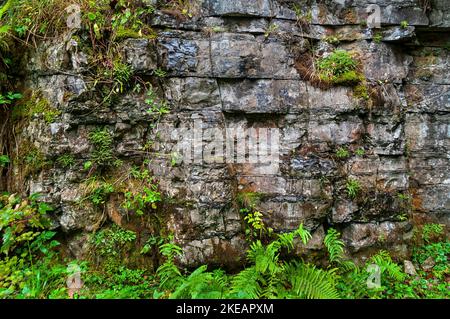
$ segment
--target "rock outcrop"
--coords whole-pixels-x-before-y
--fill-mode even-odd
[[[236,264],[244,254],[246,245],[243,222],[238,199],[243,195],[256,194],[255,208],[263,214],[266,225],[278,232],[292,230],[303,222],[316,239],[308,250],[321,250],[321,240],[330,226],[340,230],[352,256],[362,256],[375,247],[383,247],[405,256],[414,224],[429,220],[449,224],[450,202],[450,100],[449,53],[450,4],[443,0],[430,1],[431,7],[423,7],[427,0],[377,1],[381,28],[370,28],[364,23],[373,12],[368,9],[372,1],[268,0],[197,0],[193,17],[182,21],[169,14],[157,13],[150,22],[158,34],[157,39],[129,38],[120,43],[123,59],[141,79],[152,81],[160,97],[166,100],[171,110],[156,122],[148,113],[145,93],[130,89],[107,105],[100,104],[86,71],[90,51],[84,50],[79,38],[70,32],[57,40],[44,42],[24,55],[24,88],[41,92],[58,112],[51,124],[41,116],[32,117],[22,128],[18,136],[21,143],[30,142],[46,159],[54,161],[63,154],[72,154],[74,162],[69,168],[46,164],[39,170],[22,178],[18,167],[10,177],[10,188],[42,193],[57,210],[56,224],[67,234],[67,239],[74,254],[81,255],[84,235],[99,228],[106,219],[127,225],[124,209],[111,196],[102,209],[82,200],[87,172],[82,168],[93,148],[89,141],[89,132],[98,127],[106,129],[113,135],[113,155],[127,165],[137,163],[143,151],[151,153],[150,169],[159,182],[159,188],[164,198],[164,226],[185,249],[184,263],[191,265],[201,263]],[[262,163],[217,160],[219,149],[208,158],[193,162],[176,160],[181,140],[189,146],[189,130],[197,125],[203,128],[200,138],[207,147],[216,138],[206,130],[215,128],[274,129],[279,133],[279,162],[269,168]],[[312,82],[298,70],[298,63],[307,56],[330,53],[337,48],[354,52],[361,63],[367,96],[358,95],[354,87],[340,85],[324,87]],[[357,180],[359,188],[356,197],[348,196],[348,180]],[[151,234],[151,226],[142,226],[139,231]],[[336,156],[338,149],[347,149],[347,156]],[[159,69],[167,73],[165,77],[155,77]],[[151,152],[145,147],[152,141]]]

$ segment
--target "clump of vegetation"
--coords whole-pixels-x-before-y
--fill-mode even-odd
[[[14,92],[8,92],[5,94],[0,93],[0,105],[5,106],[5,105],[9,105],[13,103],[17,100],[21,99],[24,96],[20,93]]]
[[[359,149],[355,150],[355,155],[356,155],[361,157],[365,155],[365,151],[364,148],[357,148]]]
[[[274,24],[270,24],[264,34],[265,38],[267,38],[271,35],[275,33],[276,33],[277,29],[278,31],[279,26]]]
[[[0,197],[0,235],[1,239],[0,256],[0,298],[45,298],[49,297],[60,298],[65,294],[65,267],[60,264],[54,249],[60,244],[53,239],[56,233],[49,230],[51,223],[49,217],[52,208],[45,203],[38,201],[40,194],[34,194],[25,200],[16,195],[5,194]]]
[[[111,165],[114,159],[112,146],[113,140],[112,134],[105,128],[97,128],[89,134],[89,141],[94,145],[94,149],[91,154],[91,160],[97,164],[101,166],[106,166]]]
[[[361,98],[366,101],[370,99],[370,97],[366,85],[360,84],[356,86],[355,86],[353,90],[353,93],[354,97],[359,98]]]
[[[148,111],[146,112],[152,115],[155,115],[158,119],[165,114],[166,114],[170,113],[170,109],[166,101],[158,98],[155,91],[154,91],[153,87],[150,86],[146,93],[146,97],[145,102],[149,107]]]
[[[336,156],[341,159],[344,159],[349,157],[350,155],[349,151],[346,149],[342,147],[341,147],[339,148],[338,148],[336,152]]]
[[[157,203],[161,201],[162,198],[157,185],[154,179],[151,175],[148,169],[139,170],[136,166],[131,169],[131,174],[134,182],[127,185],[124,190],[125,199],[121,206],[126,209],[127,212],[134,212],[137,216],[142,216],[147,208],[157,209]]]
[[[0,167],[5,167],[11,162],[9,156],[5,155],[0,155]]]
[[[436,224],[432,223],[430,224],[426,224],[423,226],[422,233],[422,238],[426,243],[430,243],[431,241],[435,241],[436,239],[440,239],[444,233],[445,228],[445,225],[441,224]]]
[[[43,169],[47,167],[51,166],[52,162],[46,158],[45,154],[43,153],[41,149],[29,141],[23,141],[19,147],[17,156],[13,157],[14,161],[14,164],[20,166],[25,177],[39,172]]]
[[[64,154],[60,156],[59,156],[56,161],[62,168],[68,168],[72,167],[75,163],[75,159],[73,155],[71,154]]]
[[[25,98],[13,108],[12,112],[12,116],[14,120],[18,120],[23,119],[31,120],[35,116],[42,116],[42,117],[46,123],[53,123],[57,117],[61,114],[61,111],[52,106],[46,98],[39,92],[33,92],[30,98],[27,99]]]
[[[346,191],[348,196],[353,199],[356,197],[361,188],[360,182],[358,180],[354,179],[348,179],[346,183]]]
[[[382,33],[378,32],[373,36],[373,41],[376,43],[381,43],[381,42],[383,38],[383,37]]]
[[[110,194],[112,194],[115,190],[114,186],[103,178],[95,175],[84,181],[84,192],[87,196],[81,200],[83,201],[87,199],[90,200],[93,204],[97,206],[105,204]]]
[[[402,22],[401,20],[400,26],[402,29],[406,29],[409,25],[408,21],[403,20]]]
[[[328,36],[327,36],[323,38],[323,42],[324,41],[333,45],[337,45],[340,44],[340,40],[338,36],[332,35]]]
[[[358,69],[358,64],[354,57],[348,52],[344,50],[336,50],[329,55],[318,60],[316,64],[319,78],[324,82],[336,85],[354,85],[364,80],[364,78]]]

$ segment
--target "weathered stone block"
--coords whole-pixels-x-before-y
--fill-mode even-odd
[[[271,0],[256,0],[252,1],[240,0],[229,0],[225,1],[221,0],[209,0],[210,14],[214,16],[249,16],[268,17],[272,16],[272,7]]]
[[[220,81],[219,83],[223,107],[223,111],[228,112],[239,112],[251,114],[254,113],[286,113],[292,108],[300,109],[305,106],[305,91],[302,91],[302,86],[301,82],[285,80],[260,80],[256,81],[248,80],[242,81]]]

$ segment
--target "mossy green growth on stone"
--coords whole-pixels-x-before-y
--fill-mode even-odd
[[[365,100],[369,100],[370,98],[367,87],[365,85],[361,84],[360,84],[355,87],[354,88],[353,92],[355,97],[357,98],[361,98]]]
[[[335,50],[334,52],[327,56],[320,59],[317,64],[318,75],[321,81],[331,84],[336,85],[354,85],[364,80],[364,76],[359,72],[358,67],[358,63],[350,53],[344,50]]]
[[[42,93],[38,92],[33,92],[29,99],[24,99],[21,103],[14,107],[12,111],[12,115],[14,120],[26,119],[31,120],[35,116],[42,116],[46,123],[53,123],[57,117],[61,114],[61,111],[56,108],[52,106],[46,98],[42,96]]]

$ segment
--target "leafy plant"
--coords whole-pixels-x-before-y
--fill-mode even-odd
[[[341,159],[349,157],[349,155],[350,155],[348,150],[342,147],[340,147],[336,152],[336,156]]]
[[[150,114],[155,114],[159,116],[161,116],[170,112],[170,110],[168,106],[166,101],[160,101],[157,97],[152,87],[150,87],[147,92],[146,95],[145,103],[150,107],[147,112]]]
[[[167,72],[159,68],[155,69],[153,73],[154,73],[154,75],[158,77],[163,78],[167,76]]]
[[[251,212],[250,212],[246,209],[241,209],[241,213],[246,213],[246,215],[244,219],[249,227],[246,231],[247,234],[251,234],[254,237],[262,237],[262,234],[266,229],[264,225],[263,218],[262,220],[263,214],[257,211]]]
[[[0,195],[0,233],[1,237],[0,258],[0,297],[33,298],[45,297],[56,289],[61,293],[63,280],[61,267],[57,262],[52,249],[60,244],[52,238],[57,234],[49,229],[51,223],[47,215],[53,210],[48,204],[38,201],[40,194],[34,194],[25,200],[16,195]]]
[[[382,34],[378,32],[379,33],[375,33],[375,35],[373,37],[373,41],[376,43],[381,43],[382,39],[383,39],[383,35]]]
[[[110,194],[112,194],[115,190],[114,186],[110,183],[102,179],[101,179],[94,175],[86,180],[84,183],[85,185],[85,193],[87,197],[82,199],[82,201],[88,199],[95,205],[97,206],[105,204]]]
[[[90,244],[97,253],[101,256],[109,258],[113,258],[118,256],[122,249],[126,248],[127,245],[134,242],[136,239],[136,233],[132,231],[124,229],[114,223],[111,227],[103,229],[96,233],[90,240]]]
[[[122,203],[122,207],[126,209],[128,212],[132,211],[136,213],[136,215],[141,216],[143,215],[146,208],[157,209],[157,203],[162,200],[160,192],[158,191],[158,187],[155,181],[151,175],[148,169],[141,169],[141,170],[137,167],[133,167],[130,174],[131,174],[133,178],[138,184],[133,187],[128,186],[124,192],[125,198],[124,202]]]
[[[89,138],[90,142],[94,145],[94,149],[91,155],[91,160],[99,165],[104,166],[110,165],[114,159],[113,152],[112,148],[113,138],[106,128],[97,128],[89,134]]]
[[[317,61],[317,68],[319,75],[320,80],[325,81],[323,82],[339,85],[356,84],[362,81],[363,79],[362,75],[358,71],[358,64],[355,59],[351,56],[349,52],[342,50],[336,50],[328,56],[322,58]]]
[[[365,150],[362,148],[358,148],[355,152],[356,155],[361,157],[365,155]]]
[[[4,167],[8,165],[10,163],[10,159],[9,156],[5,155],[0,155],[0,167]]]
[[[389,253],[386,251],[381,250],[380,252],[379,252],[375,255],[371,257],[370,261],[375,264],[377,264],[380,268],[381,274],[386,273],[391,277],[396,280],[398,281],[402,281],[404,280],[406,275],[403,273],[402,268],[393,262],[391,257]]]
[[[352,179],[348,179],[346,185],[346,189],[347,195],[351,198],[355,198],[360,190],[361,188],[361,186],[358,180]]]
[[[426,243],[430,243],[433,239],[437,239],[438,238],[442,235],[444,234],[445,225],[441,224],[436,224],[433,223],[429,224],[425,224],[422,229],[422,238]]]
[[[7,105],[12,103],[16,100],[20,99],[24,96],[22,94],[14,92],[9,92],[5,95],[4,95],[0,93],[0,105]],[[1,34],[1,29],[0,32]]]
[[[408,21],[404,20],[402,22],[401,20],[400,26],[402,29],[406,29],[409,25]]]
[[[332,263],[341,261],[343,257],[344,249],[344,245],[343,241],[340,240],[340,233],[335,230],[336,229],[331,228],[327,230],[327,234],[324,239],[324,244],[327,249],[329,256],[329,261]]]
[[[264,34],[264,35],[267,39],[271,34],[275,33],[278,28],[279,28],[278,25],[272,24],[270,24]]]

